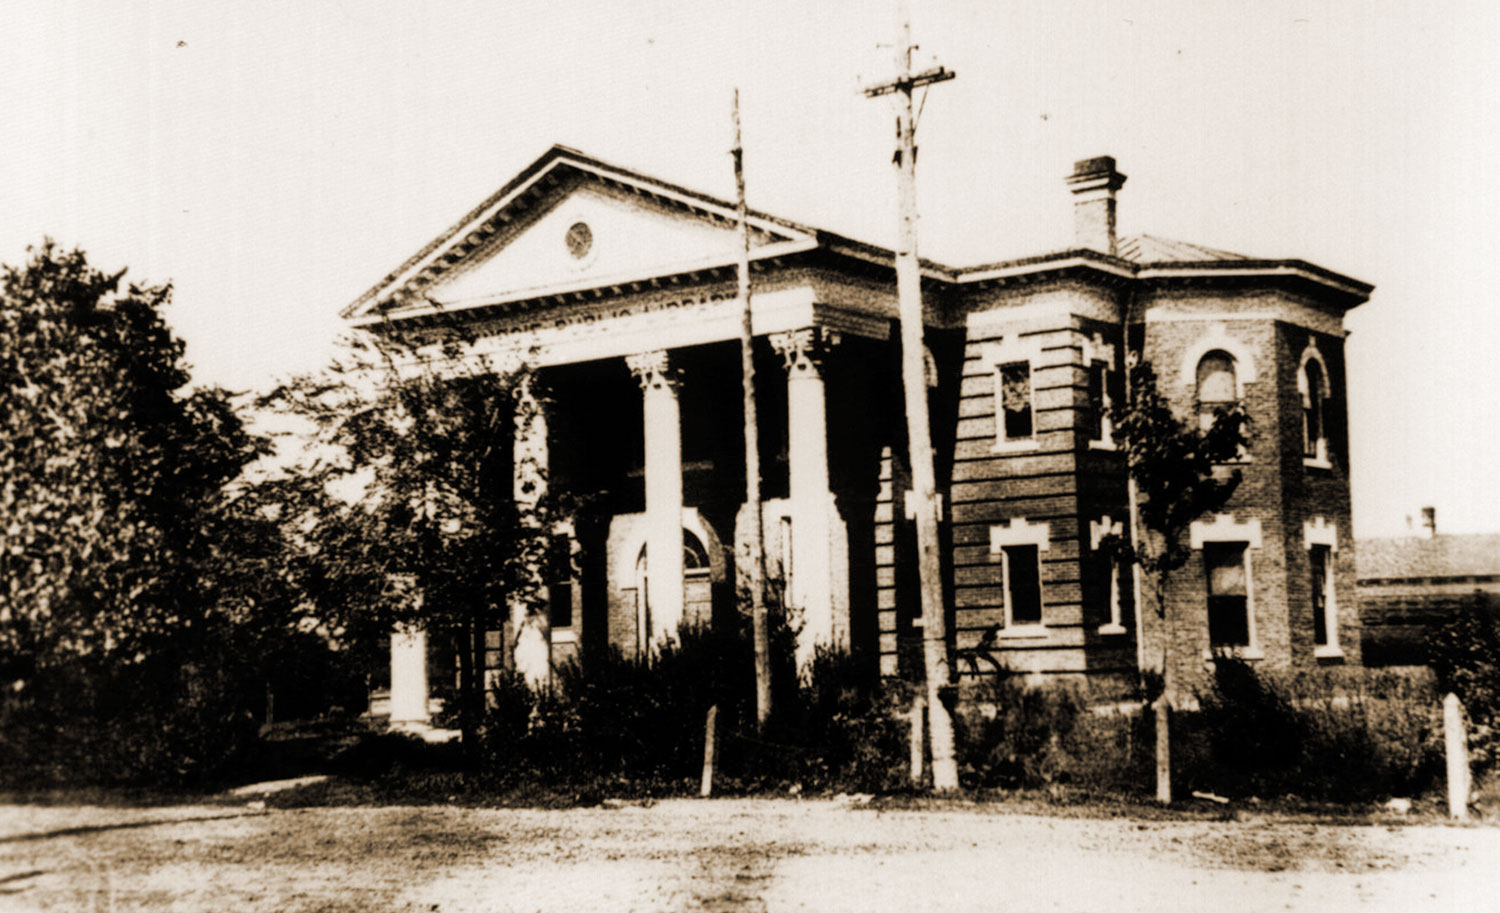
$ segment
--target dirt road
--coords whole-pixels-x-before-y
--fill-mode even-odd
[[[217,806],[142,809],[0,806],[0,911],[328,911],[454,913],[465,911],[962,911],[966,910],[1236,913],[1275,910],[1476,911],[1494,909],[1500,894],[1500,830],[1493,827],[1341,826],[1264,821],[1174,822],[1056,818],[994,813],[981,806],[933,810],[873,810],[830,801],[684,800],[641,806],[556,811],[431,808],[258,810]]]

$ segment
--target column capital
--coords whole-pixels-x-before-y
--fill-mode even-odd
[[[653,389],[669,389],[675,391],[681,382],[680,372],[671,363],[670,352],[666,350],[657,350],[625,356],[626,364],[644,392]]]
[[[825,360],[832,348],[840,342],[839,334],[824,327],[814,326],[800,329],[770,334],[768,338],[774,350],[783,357],[785,368],[792,379],[801,376],[819,376]]]

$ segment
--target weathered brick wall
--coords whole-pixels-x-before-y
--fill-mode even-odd
[[[955,643],[960,651],[973,647],[988,631],[1001,626],[992,657],[1007,669],[1030,673],[1079,673],[1087,671],[1125,671],[1135,667],[1135,649],[1132,635],[1099,636],[1100,617],[1107,614],[1108,588],[1098,580],[1089,546],[1089,522],[1104,513],[1124,518],[1124,490],[1118,454],[1090,449],[1086,425],[1089,405],[1085,339],[1118,332],[1111,323],[1076,314],[1116,310],[1116,292],[1107,288],[1057,284],[992,293],[969,304],[970,319],[966,335],[950,493]],[[1000,557],[991,551],[991,526],[1007,526],[1015,519],[1047,524],[1047,549],[1040,554],[1044,637],[1007,638],[1004,581]],[[1032,379],[1036,447],[1014,451],[998,445],[995,346],[1008,342],[1033,350]],[[972,674],[974,668],[960,662],[959,672]]]
[[[1195,352],[1206,337],[1221,335],[1226,345],[1243,350],[1254,363],[1255,380],[1246,380],[1250,367],[1242,362],[1236,367],[1242,386],[1244,406],[1254,422],[1246,460],[1223,471],[1241,473],[1241,482],[1225,512],[1242,522],[1257,518],[1261,523],[1262,547],[1249,549],[1255,638],[1270,665],[1285,665],[1289,659],[1286,648],[1285,558],[1283,548],[1279,459],[1281,446],[1279,393],[1276,388],[1274,325],[1256,320],[1208,319],[1179,319],[1148,322],[1144,346],[1145,357],[1154,365],[1163,392],[1184,421],[1196,420]],[[1186,565],[1172,574],[1165,595],[1165,618],[1151,617],[1146,624],[1145,658],[1149,665],[1159,665],[1166,654],[1180,683],[1201,681],[1210,644],[1207,625],[1206,574],[1199,551],[1194,553]],[[1233,310],[1235,302],[1190,300],[1183,312],[1219,305],[1219,313]]]
[[[1003,566],[991,549],[990,530],[1019,518],[1048,525],[1048,549],[1041,554],[1044,637],[996,638],[990,654],[1007,670],[1052,676],[1087,673],[1129,675],[1140,663],[1160,665],[1169,635],[1174,672],[1186,683],[1203,682],[1209,649],[1206,574],[1199,552],[1171,578],[1164,621],[1145,609],[1139,648],[1131,574],[1122,574],[1122,634],[1100,631],[1109,618],[1109,581],[1090,546],[1090,522],[1129,522],[1123,455],[1090,443],[1088,361],[1112,344],[1115,368],[1124,368],[1119,325],[1128,290],[1101,278],[1096,284],[1063,279],[987,289],[947,306],[964,333],[954,389],[935,392],[934,403],[953,402],[950,452],[935,428],[939,467],[948,462],[950,620],[960,674],[973,676],[962,656],[1006,618]],[[1359,662],[1348,481],[1346,397],[1342,343],[1337,316],[1275,291],[1253,291],[1176,284],[1137,287],[1132,313],[1144,321],[1144,355],[1155,365],[1164,392],[1185,421],[1196,421],[1196,361],[1206,350],[1223,347],[1240,357],[1243,401],[1254,422],[1246,459],[1222,469],[1243,477],[1226,511],[1237,522],[1259,521],[1261,546],[1249,550],[1256,663],[1267,669],[1324,662],[1314,656],[1309,555],[1302,524],[1317,516],[1336,528],[1335,587],[1343,662]],[[910,525],[903,520],[902,498],[909,485],[899,446],[882,459],[875,534],[879,643],[883,675],[911,666],[916,597],[914,574],[902,573],[910,554]],[[997,447],[996,345],[1031,347],[1036,430],[1034,449]],[[1327,430],[1331,468],[1304,467],[1297,373],[1310,336],[1328,368]],[[933,419],[941,424],[950,414],[938,408]],[[1287,321],[1314,324],[1316,332]]]
[[[1318,517],[1336,528],[1337,550],[1333,558],[1338,642],[1345,663],[1359,663],[1361,643],[1349,474],[1344,339],[1284,324],[1278,326],[1279,362],[1283,404],[1282,432],[1287,444],[1281,464],[1284,496],[1283,513],[1298,533],[1303,523]],[[1310,340],[1328,368],[1329,395],[1325,402],[1329,467],[1306,465],[1300,449],[1303,437],[1297,375]],[[1310,553],[1300,535],[1287,543],[1288,593],[1293,661],[1298,664],[1316,663],[1312,606]]]
[[[1358,663],[1358,622],[1355,613],[1353,547],[1348,478],[1346,402],[1341,338],[1253,315],[1267,310],[1265,295],[1224,296],[1214,299],[1181,295],[1165,303],[1175,319],[1149,321],[1144,347],[1168,396],[1184,418],[1192,416],[1194,404],[1191,364],[1208,337],[1225,338],[1255,361],[1255,380],[1243,382],[1243,401],[1253,421],[1249,460],[1224,469],[1240,471],[1243,480],[1225,511],[1237,521],[1259,520],[1262,547],[1250,549],[1253,622],[1263,668],[1315,664],[1310,555],[1303,536],[1303,523],[1319,516],[1338,530],[1334,574],[1343,662]],[[1206,622],[1206,574],[1198,551],[1172,578],[1167,595],[1168,624],[1152,618],[1147,626],[1146,660],[1158,665],[1169,627],[1174,671],[1188,681],[1202,680],[1209,643]],[[1301,398],[1296,379],[1308,337],[1314,337],[1328,367],[1331,396],[1326,400],[1331,469],[1304,466]]]

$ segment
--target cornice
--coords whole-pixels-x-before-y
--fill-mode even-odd
[[[710,260],[667,265],[667,274],[594,277],[482,299],[438,303],[425,297],[421,291],[469,256],[494,243],[504,229],[544,195],[565,189],[568,180],[596,180],[716,221],[733,223],[734,207],[723,200],[602,161],[561,145],[552,147],[510,181],[340,312],[354,326],[370,327],[393,321],[419,321],[446,312],[509,312],[524,306],[603,298],[669,285],[690,285],[734,267],[733,260]],[[1204,285],[1276,288],[1330,303],[1346,310],[1367,300],[1374,286],[1301,260],[1204,260],[1140,263],[1088,249],[1073,249],[969,267],[954,267],[930,260],[919,262],[924,287],[942,294],[1066,279],[1116,288],[1137,284],[1162,287]],[[894,255],[889,249],[752,210],[748,217],[753,230],[778,239],[752,251],[753,267],[762,271],[784,267],[793,259],[817,253],[836,267],[883,277],[894,270]]]

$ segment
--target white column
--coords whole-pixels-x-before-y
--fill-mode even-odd
[[[830,488],[827,436],[827,408],[822,370],[824,357],[838,339],[837,335],[815,327],[771,335],[772,347],[783,356],[788,374],[788,446],[792,560],[792,591],[788,595],[789,604],[801,614],[802,630],[798,637],[797,656],[799,666],[812,657],[816,645],[848,647],[847,617],[840,618],[840,608],[847,612],[846,600],[839,600],[835,591],[834,540],[840,526]]]
[[[420,628],[398,628],[392,633],[391,644],[390,725],[394,728],[420,728],[429,725],[428,704],[428,684],[426,662],[426,634]]]
[[[548,456],[547,428],[544,414],[531,389],[531,378],[526,378],[518,392],[514,421],[513,467],[514,496],[526,519],[539,535],[543,532],[530,509],[535,508],[546,493]],[[543,687],[550,681],[551,663],[550,635],[546,608],[540,601],[530,602],[522,598],[513,598],[509,605],[511,626],[514,636],[513,666],[534,690]],[[543,583],[543,568],[540,563],[528,568],[538,593]]]
[[[677,392],[679,380],[671,366],[668,352],[663,350],[626,357],[627,364],[642,387],[644,399],[644,418],[647,575],[647,599],[651,620],[650,638],[654,644],[675,636],[684,613],[682,512],[683,500],[680,411]]]

